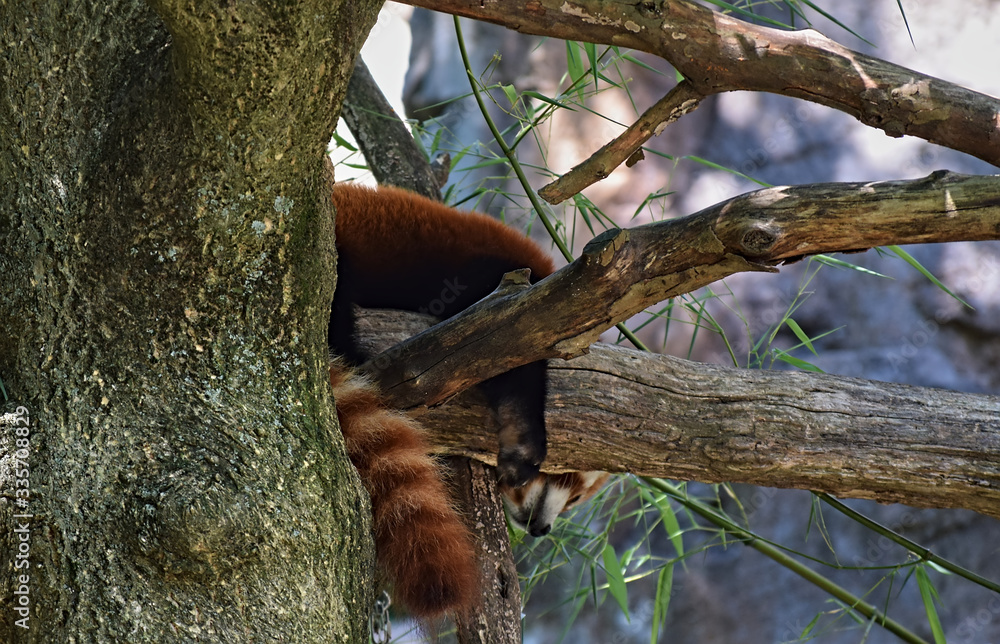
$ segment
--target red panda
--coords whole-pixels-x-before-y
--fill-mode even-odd
[[[332,308],[329,339],[334,358],[329,369],[335,402],[350,457],[372,499],[377,556],[380,566],[402,604],[420,619],[473,610],[478,579],[473,539],[452,506],[418,425],[406,416],[386,408],[375,389],[344,363],[361,364],[366,359],[354,340],[354,306],[428,312],[445,320],[491,293],[507,271],[528,267],[532,283],[554,272],[553,262],[533,241],[483,214],[464,213],[402,189],[383,187],[377,189],[338,183],[334,188],[338,283]],[[546,534],[558,513],[595,493],[608,477],[603,472],[549,476],[538,473],[546,451],[544,419],[545,365],[543,361],[523,366],[481,383],[499,426],[498,474],[511,520],[534,536]]]
[[[348,454],[371,498],[377,561],[383,574],[392,585],[395,597],[415,615],[422,618],[433,618],[446,611],[463,611],[471,608],[470,601],[477,596],[478,571],[471,535],[455,511],[436,464],[429,454],[429,447],[415,421],[382,405],[376,389],[361,376],[335,358],[331,363],[330,378],[340,423]]]
[[[560,513],[573,507],[594,496],[607,481],[611,474],[601,471],[573,472],[538,476],[524,486],[517,488],[506,486],[501,487],[510,521],[533,536],[543,536],[549,532],[553,522]]]
[[[492,293],[506,272],[529,267],[533,283],[555,272],[551,258],[533,241],[484,214],[461,212],[402,189],[382,187],[377,190],[351,184],[338,184],[332,192],[336,210],[336,234],[338,283],[333,302],[329,341],[333,352],[356,364],[365,361],[354,341],[354,305],[369,308],[387,308],[426,312],[445,320]],[[544,419],[545,385],[545,361],[520,366],[480,384],[498,420],[499,449],[497,471],[502,483],[517,487],[537,476],[546,451]]]

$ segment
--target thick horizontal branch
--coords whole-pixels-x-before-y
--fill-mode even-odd
[[[550,360],[547,410],[548,452],[545,469],[552,471],[603,470],[702,482],[742,482],[767,486],[825,491],[841,497],[865,498],[924,507],[964,508],[1000,518],[1000,397],[979,395],[809,373],[761,371],[720,367],[596,344],[588,355],[570,361]],[[497,449],[492,416],[478,392],[473,389],[436,408],[418,411],[421,419],[443,451],[494,463]],[[427,320],[406,313],[367,312],[362,330],[369,339],[390,343],[426,325]]]
[[[531,287],[510,285],[448,321],[393,348],[391,352],[371,362],[370,369],[399,406],[408,407],[440,401],[483,380],[521,364],[545,358],[570,358],[585,352],[604,330],[656,303],[692,291],[739,271],[775,271],[774,265],[814,254],[861,250],[882,245],[1000,239],[1000,177],[965,176],[940,171],[920,180],[865,183],[820,184],[800,187],[778,187],[748,193],[689,216],[625,230],[611,230],[590,241],[579,259]]]
[[[653,2],[607,2],[595,0],[403,0],[408,4],[494,23],[523,33],[627,47],[658,55],[672,64],[702,96],[733,90],[763,91],[801,98],[843,111],[891,136],[911,135],[961,151],[1000,166],[1000,100],[848,49],[812,30],[786,31],[749,24],[722,13],[711,11],[687,0],[668,0]]]

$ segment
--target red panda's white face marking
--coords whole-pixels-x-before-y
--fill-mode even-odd
[[[557,515],[566,510],[592,497],[604,484],[610,475],[606,472],[594,471],[592,472],[575,472],[549,475],[545,474],[540,475],[522,487],[516,488],[501,486],[508,515],[513,523],[533,536],[542,536],[548,533]]]

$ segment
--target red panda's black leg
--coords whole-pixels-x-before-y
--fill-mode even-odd
[[[514,487],[523,485],[539,474],[539,468],[546,455],[546,436],[544,420],[546,362],[540,361],[516,368],[482,383],[482,387],[497,418],[499,447],[497,468],[500,483]]]
[[[524,262],[510,257],[490,255],[475,256],[458,261],[450,254],[430,250],[417,261],[399,267],[398,271],[386,272],[383,267],[399,260],[394,256],[384,256],[388,244],[376,244],[371,248],[354,249],[338,246],[338,282],[331,313],[329,336],[331,351],[346,358],[349,364],[356,365],[371,357],[362,351],[355,338],[355,304],[367,308],[392,308],[431,313],[446,320],[493,292],[506,272],[522,268]],[[544,422],[545,387],[545,361],[525,365],[482,384],[498,423],[498,471],[501,482],[519,488],[537,475],[546,454],[546,438]],[[467,217],[447,209],[448,218]],[[524,245],[533,243],[523,238]]]
[[[328,342],[331,353],[343,357],[351,366],[358,366],[369,357],[364,355],[357,344],[355,336],[355,305],[359,299],[357,295],[358,283],[357,272],[344,257],[339,257],[337,265],[338,281],[332,305],[328,331]]]

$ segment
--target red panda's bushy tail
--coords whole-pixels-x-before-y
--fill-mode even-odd
[[[330,375],[339,419],[349,455],[371,497],[378,565],[394,588],[394,596],[417,618],[435,618],[446,612],[461,613],[469,610],[478,597],[478,572],[472,537],[452,506],[450,497],[418,424],[401,413],[386,408],[374,387],[361,376],[334,359],[330,367]]]

